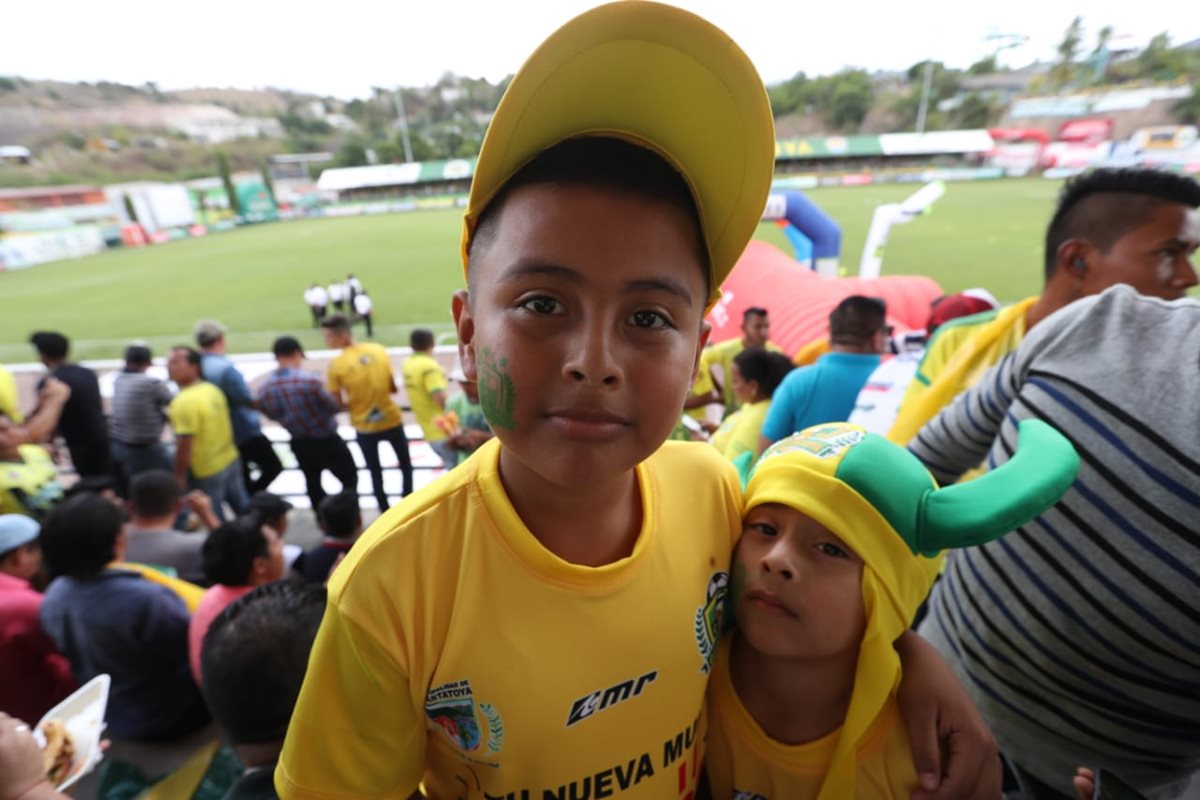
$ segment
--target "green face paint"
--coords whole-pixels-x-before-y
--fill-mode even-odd
[[[506,370],[507,358],[496,359],[490,349],[483,347],[478,360],[478,389],[480,405],[487,420],[492,426],[512,430],[516,428],[513,416],[515,397],[515,392],[512,380]]]

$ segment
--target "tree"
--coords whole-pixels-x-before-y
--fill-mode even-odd
[[[1200,124],[1200,84],[1193,86],[1192,93],[1189,97],[1177,103],[1172,109],[1176,117],[1181,123],[1190,124]]]
[[[1068,27],[1057,49],[1058,60],[1051,69],[1049,75],[1051,85],[1057,88],[1063,88],[1071,84],[1075,78],[1076,62],[1082,42],[1082,16],[1076,16]]]
[[[967,70],[967,74],[974,75],[990,74],[998,71],[997,60],[997,56],[993,53],[981,59],[970,66]]]
[[[218,171],[225,189],[230,209],[236,217],[241,215],[240,205],[232,179],[229,160],[227,155],[223,149],[217,149]]]
[[[365,166],[369,164],[365,144],[360,139],[351,139],[343,144],[335,154],[332,166],[337,167],[350,167]]]

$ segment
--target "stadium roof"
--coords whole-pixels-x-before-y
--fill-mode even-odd
[[[372,188],[469,179],[473,174],[476,158],[441,161],[413,162],[401,164],[391,164],[371,166],[327,169],[322,172],[318,181],[318,188],[322,191],[343,191],[366,188]]]

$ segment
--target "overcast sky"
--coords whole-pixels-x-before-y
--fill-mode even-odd
[[[206,86],[250,88],[274,86],[342,97],[367,96],[371,86],[428,85],[446,71],[495,81],[514,71],[539,41],[570,17],[599,3],[587,0],[536,2],[493,0],[339,0],[314,4],[268,0],[213,0],[184,4],[139,0],[37,2],[16,0],[6,4],[0,48],[0,74],[90,82],[105,80],[134,84],[154,81],[164,90]],[[1200,37],[1200,5],[1193,0],[1142,3],[1125,0],[1091,0],[1086,4],[1059,0],[998,0],[993,2],[870,0],[675,0],[675,4],[699,13],[730,33],[747,52],[767,82],[777,82],[798,72],[825,74],[849,65],[875,69],[902,69],[929,56],[963,68],[997,46],[984,38],[992,34],[1019,34],[1029,37],[1028,45],[1002,52],[1002,63],[1018,66],[1037,58],[1049,59],[1075,13],[1083,13],[1089,50],[1100,27],[1110,23],[1124,42],[1137,47],[1165,29],[1177,44]]]

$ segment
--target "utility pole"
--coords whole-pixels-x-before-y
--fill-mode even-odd
[[[402,98],[402,90],[398,86],[393,93],[394,100],[398,117],[398,122],[401,134],[406,163],[413,161],[413,157],[412,152],[406,115]]]
[[[931,89],[933,70],[933,63],[931,59],[925,60],[922,89],[916,126],[916,132],[922,135],[925,131],[927,108]]]

